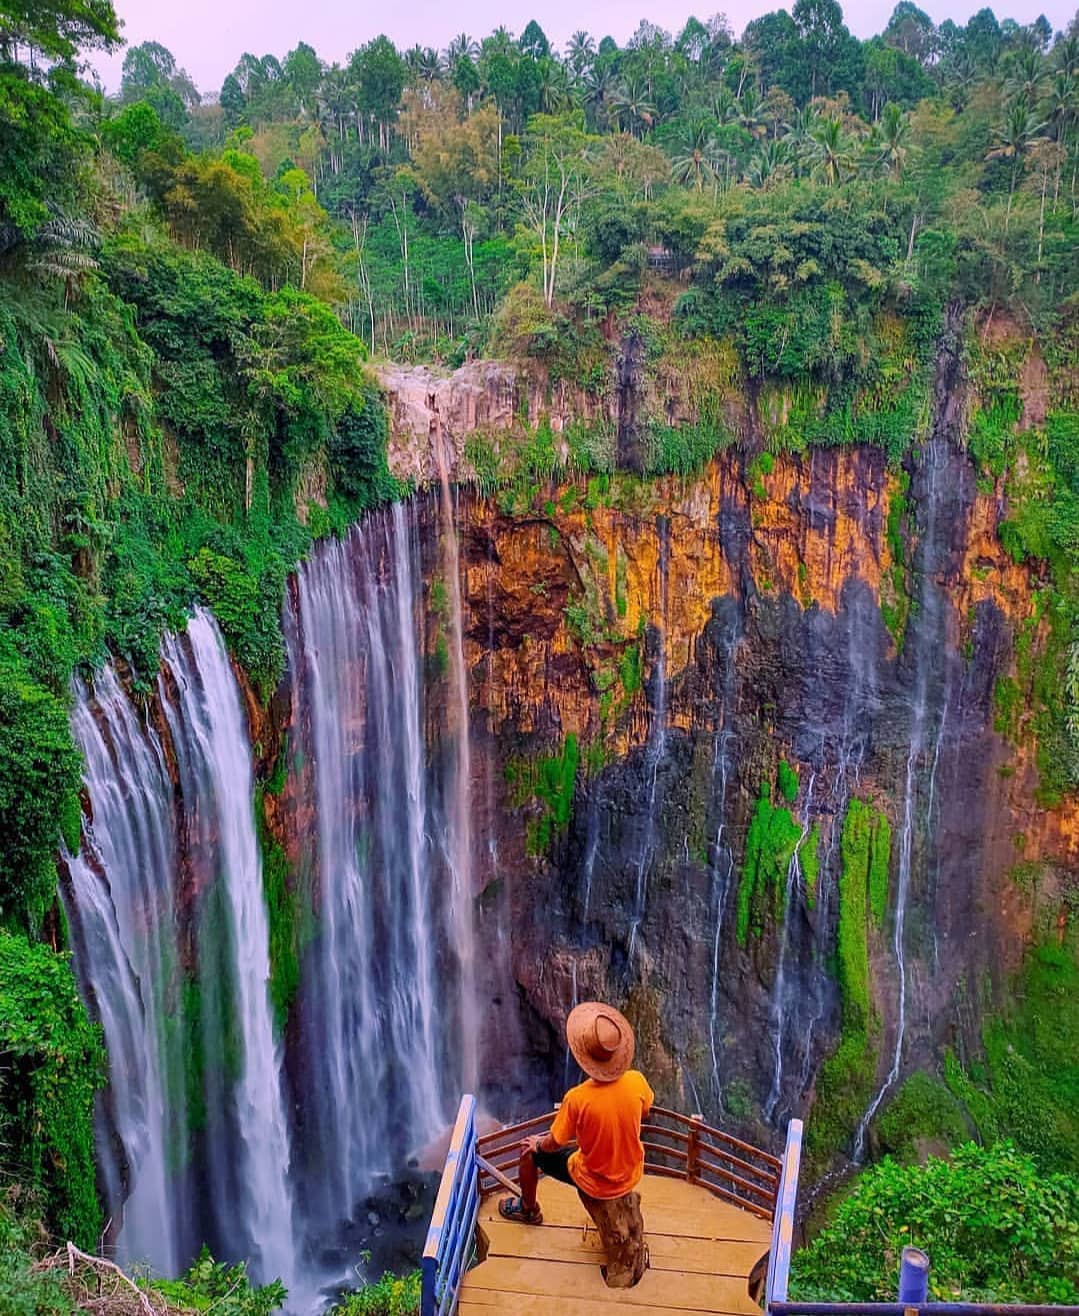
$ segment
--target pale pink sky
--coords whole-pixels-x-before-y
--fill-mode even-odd
[[[123,36],[131,44],[153,39],[167,46],[203,91],[215,91],[243,53],[283,55],[302,40],[312,45],[323,60],[342,61],[352,50],[384,31],[401,49],[417,43],[442,49],[460,31],[479,39],[502,23],[517,35],[532,17],[538,18],[552,43],[562,47],[572,32],[583,27],[598,39],[607,34],[624,43],[643,16],[675,32],[692,12],[703,20],[718,9],[724,10],[737,33],[758,14],[792,5],[781,0],[701,0],[556,0],[467,0],[466,4],[432,0],[377,4],[330,0],[115,0],[115,7],[124,23]],[[1044,12],[1055,30],[1067,25],[1075,11],[1075,0],[1001,0],[992,6],[999,18],[1011,17],[1025,24]],[[883,29],[895,0],[848,0],[844,7],[849,27],[863,39]],[[921,4],[937,22],[950,17],[961,24],[987,0],[952,1],[946,5]],[[108,91],[118,89],[123,53],[94,61]]]

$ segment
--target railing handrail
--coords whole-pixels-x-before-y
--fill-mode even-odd
[[[795,1217],[795,1209],[800,1166],[803,1126],[802,1120],[792,1119],[788,1126],[786,1145],[776,1200],[765,1290],[765,1310],[768,1316],[775,1316],[777,1309],[774,1304],[784,1302],[787,1296]]]
[[[462,1098],[454,1126],[425,1244],[421,1266],[421,1316],[446,1316],[455,1311],[461,1282],[475,1234],[479,1205],[476,1122],[476,1098],[466,1093]]]
[[[710,1194],[771,1222],[774,1216],[783,1162],[770,1154],[705,1123],[702,1119],[654,1105],[642,1125],[647,1170],[660,1175],[682,1179],[705,1189]],[[478,1152],[492,1165],[514,1178],[519,1162],[521,1136],[526,1132],[534,1134],[550,1129],[558,1107],[553,1111],[491,1131],[478,1139]],[[496,1187],[493,1177],[480,1171],[481,1193]],[[663,1145],[665,1139],[673,1145]]]

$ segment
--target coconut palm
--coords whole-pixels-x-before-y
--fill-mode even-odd
[[[749,163],[748,176],[750,181],[754,186],[766,189],[789,177],[792,171],[791,151],[786,139],[770,138],[760,145]]]
[[[474,62],[479,54],[479,44],[465,33],[461,33],[451,40],[444,54],[444,67],[451,72],[461,58]]]
[[[717,180],[721,154],[712,132],[714,125],[707,120],[701,120],[695,126],[686,127],[674,142],[671,163],[672,176],[676,181],[701,192],[706,183],[711,184]]]
[[[582,78],[588,69],[592,67],[595,58],[596,48],[595,42],[589,33],[583,30],[578,30],[571,36],[566,48],[566,61],[575,78]]]
[[[987,153],[987,158],[1007,159],[1012,161],[1010,185],[1005,220],[1005,233],[1007,233],[1010,220],[1010,213],[1022,160],[1033,144],[1041,135],[1046,125],[1031,110],[1025,98],[1019,97],[1007,108],[1003,123],[992,132],[996,143]]]
[[[649,99],[642,79],[632,78],[614,86],[609,95],[609,101],[621,126],[635,136],[641,136],[655,122],[656,110],[654,105]]]
[[[1029,48],[1024,48],[1012,59],[1004,87],[1007,95],[1016,98],[1022,98],[1032,104],[1036,103],[1042,91],[1047,74],[1046,63],[1039,51]]]
[[[840,185],[853,171],[853,162],[840,118],[830,116],[820,120],[812,129],[810,151],[814,172],[829,186]]]
[[[750,83],[744,87],[740,96],[735,99],[732,106],[731,120],[754,138],[763,137],[767,131],[767,126],[762,120],[761,108],[762,100],[754,84]]]
[[[899,106],[889,101],[885,106],[876,130],[873,154],[880,169],[897,181],[901,176],[910,154],[911,131],[908,118]]]

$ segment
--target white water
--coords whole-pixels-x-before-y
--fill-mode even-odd
[[[940,475],[947,462],[947,446],[940,440],[931,440],[926,453],[927,486],[925,527],[921,545],[919,614],[910,624],[915,627],[915,679],[911,712],[909,752],[907,758],[892,941],[898,980],[898,993],[893,1051],[888,1072],[859,1122],[854,1139],[853,1155],[856,1162],[863,1160],[869,1128],[886,1095],[898,1079],[902,1063],[908,1012],[908,982],[905,938],[907,909],[911,884],[918,801],[918,764],[926,749],[931,677],[943,654],[943,605],[936,579],[941,496],[945,493]],[[934,792],[937,759],[948,705],[945,696],[930,778],[930,790]]]
[[[183,1026],[173,888],[176,860],[171,786],[158,740],[142,725],[110,665],[98,674],[93,695],[78,682],[71,726],[84,757],[84,779],[94,818],[86,821],[80,855],[65,859],[71,883],[62,886],[80,977],[89,990],[104,1031],[109,1057],[111,1112],[99,1134],[99,1158],[109,1202],[119,1203],[127,1177],[131,1185],[116,1237],[117,1254],[123,1263],[142,1262],[162,1274],[177,1273],[190,1205],[183,1182],[173,1181],[169,1167],[182,1159],[186,1136],[182,1041]],[[110,1138],[108,1124],[115,1124],[117,1139]]]
[[[670,544],[670,525],[666,518],[660,516],[657,520],[660,623],[658,650],[654,679],[656,688],[653,717],[645,757],[645,764],[648,777],[648,800],[645,835],[637,859],[634,909],[628,945],[629,954],[632,959],[647,903],[647,879],[656,848],[656,815],[659,769],[666,754],[667,734],[667,687],[666,648],[668,629],[668,599]]]
[[[420,588],[411,511],[400,503],[343,539],[322,544],[298,574],[295,616],[289,629],[297,703],[296,744],[312,768],[317,844],[314,866],[318,931],[304,964],[301,1032],[305,1055],[305,1189],[312,1217],[328,1230],[355,1217],[358,1200],[376,1178],[401,1164],[409,1147],[421,1145],[437,1135],[445,1116],[437,1040],[437,989],[433,954],[438,942],[428,784],[425,766],[420,639]],[[393,1104],[376,1096],[393,1090]]]
[[[199,832],[197,843],[212,850],[219,895],[213,919],[204,919],[199,951],[225,959],[233,999],[229,1004],[238,1058],[220,1053],[221,1077],[236,1064],[235,1081],[221,1095],[234,1116],[227,1127],[218,1119],[212,1086],[207,1096],[211,1146],[207,1169],[217,1212],[229,1201],[237,1214],[236,1227],[245,1237],[250,1272],[259,1283],[277,1276],[291,1290],[298,1273],[291,1191],[289,1183],[290,1141],[281,1084],[280,1052],[275,1041],[269,987],[269,933],[253,807],[254,784],[247,726],[236,682],[219,629],[209,613],[199,608],[191,618],[185,637],[168,636],[163,647],[162,701],[176,750],[187,819]],[[203,1040],[209,1051],[213,998],[223,985],[202,977]]]

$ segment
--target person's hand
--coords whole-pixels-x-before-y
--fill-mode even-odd
[[[521,1145],[523,1151],[531,1152],[533,1154],[541,1150],[541,1146],[544,1140],[544,1135],[533,1135],[523,1139]]]

